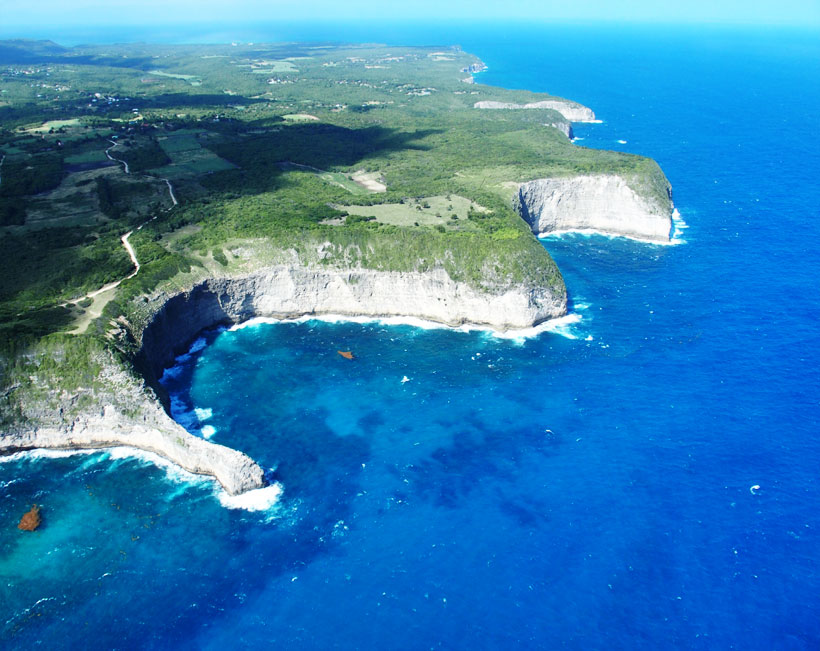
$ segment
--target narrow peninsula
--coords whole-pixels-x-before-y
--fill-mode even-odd
[[[265,486],[265,471],[245,454],[190,433],[170,417],[168,398],[158,379],[203,329],[259,317],[284,318],[317,315],[412,317],[454,326],[467,324],[507,331],[531,327],[567,313],[567,292],[561,273],[536,236],[557,231],[592,230],[654,242],[669,241],[673,209],[670,185],[656,162],[641,156],[582,148],[571,143],[572,122],[596,120],[591,109],[550,95],[496,88],[476,83],[484,64],[461,49],[293,44],[61,46],[50,41],[0,41],[0,165],[0,265],[0,455],[36,449],[89,449],[122,446],[154,452],[191,472],[212,476],[232,495]]]

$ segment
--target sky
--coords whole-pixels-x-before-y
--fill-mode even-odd
[[[27,0],[0,0],[0,21],[4,35],[13,27],[41,28],[54,26],[155,25],[177,25],[181,24],[271,22],[285,20],[359,20],[398,21],[413,19],[421,21],[486,20],[506,19],[549,22],[586,21],[701,23],[820,26],[820,0],[504,0],[388,0],[384,3],[373,0]]]

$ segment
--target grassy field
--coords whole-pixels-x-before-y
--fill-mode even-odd
[[[149,74],[155,76],[163,77],[182,80],[187,82],[194,86],[199,86],[202,84],[202,80],[199,76],[175,73],[170,73],[153,69]]]
[[[158,144],[170,158],[171,162],[165,165],[151,169],[151,173],[156,176],[172,179],[193,178],[219,171],[229,170],[235,168],[233,164],[221,158],[209,149],[202,146],[200,140],[207,142],[208,138],[207,132],[190,129],[181,129],[166,135],[162,135],[157,138]]]
[[[41,125],[23,130],[28,133],[46,133],[52,130],[57,130],[61,128],[76,126],[80,124],[80,120],[77,118],[70,118],[72,119],[60,120],[53,120],[45,122]]]
[[[284,170],[290,170],[299,171],[312,174],[318,178],[325,182],[343,189],[354,195],[367,195],[375,192],[353,178],[353,175],[337,172],[331,172],[303,165],[288,162],[284,162],[279,165]]]
[[[199,150],[201,146],[197,138],[197,132],[177,132],[172,135],[157,138],[160,145],[169,155],[182,151]]]
[[[338,210],[362,217],[373,217],[377,222],[401,227],[418,226],[432,226],[441,225],[449,229],[464,229],[471,211],[487,213],[487,209],[468,199],[457,195],[435,196],[402,200],[401,203],[392,203],[364,205],[333,204]]]
[[[104,149],[95,149],[64,157],[65,164],[76,164],[99,163],[109,160],[105,154]]]
[[[306,122],[317,121],[321,119],[316,116],[308,114],[298,113],[300,114],[286,114],[282,116],[283,119],[292,122]]]
[[[178,150],[171,155],[172,164],[150,169],[151,174],[163,178],[175,179],[186,178],[193,178],[203,175],[236,168],[233,164],[219,157],[207,149]]]
[[[275,60],[273,61],[260,61],[252,64],[252,72],[256,74],[292,73],[299,71],[292,62],[288,60]]]

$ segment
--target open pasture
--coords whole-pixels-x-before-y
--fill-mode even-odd
[[[337,209],[345,211],[351,215],[374,218],[381,223],[405,227],[417,225],[435,226],[440,225],[450,229],[455,228],[462,229],[466,227],[469,213],[471,209],[478,212],[486,212],[486,209],[464,197],[453,195],[441,195],[429,197],[404,199],[401,203],[389,203],[370,205],[334,205]]]

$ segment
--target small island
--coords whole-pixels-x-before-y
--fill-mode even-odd
[[[232,495],[265,486],[264,470],[245,454],[192,435],[169,417],[167,394],[157,380],[202,329],[258,317],[287,318],[309,315],[412,317],[454,326],[467,324],[501,330],[528,328],[567,313],[567,293],[561,273],[535,236],[556,231],[591,230],[653,242],[669,241],[673,209],[670,186],[656,162],[641,156],[578,147],[570,142],[573,121],[595,121],[591,109],[558,97],[475,84],[484,64],[459,48],[329,46],[324,44],[120,45],[66,48],[49,41],[0,41],[0,223],[3,272],[0,277],[0,454],[43,448],[80,449],[126,446],[159,454],[188,471],[213,476]]]

